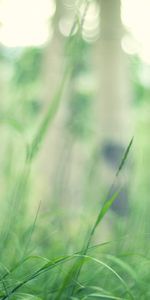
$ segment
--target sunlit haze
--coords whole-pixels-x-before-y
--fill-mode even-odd
[[[2,44],[8,47],[17,47],[30,46],[35,45],[35,46],[44,44],[47,40],[50,34],[50,25],[49,18],[54,14],[55,10],[55,0],[50,0],[2,0],[0,4],[0,21],[1,25],[0,32],[0,37]],[[127,29],[127,35],[123,38],[122,42],[122,46],[125,51],[130,54],[137,53],[145,62],[150,63],[150,43],[149,39],[150,33],[150,20],[149,16],[150,8],[150,0],[122,0],[122,18],[123,22]],[[93,19],[90,15],[90,26],[93,21],[93,27],[97,35],[98,32],[95,26],[99,23],[93,14]],[[88,39],[88,34],[90,37],[91,33],[86,30],[88,29],[84,27],[83,34],[85,39]],[[94,15],[94,5],[92,10],[91,7],[90,14],[93,10]],[[60,28],[63,34],[63,29]],[[91,25],[90,28],[91,31]]]
[[[129,38],[125,40],[124,41],[125,50],[130,53],[132,51],[138,54],[146,63],[150,63],[150,14],[150,1],[148,0],[122,0],[122,19],[128,30],[132,35],[133,39]]]
[[[49,17],[53,14],[55,10],[55,6],[53,0],[12,0],[2,0],[0,7],[0,17],[1,27],[0,34],[1,42],[6,46],[10,47],[23,46],[40,45],[44,43],[47,39],[49,34],[48,21]]]

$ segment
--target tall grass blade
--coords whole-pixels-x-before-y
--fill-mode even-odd
[[[91,242],[93,236],[97,227],[103,219],[109,209],[112,205],[119,194],[121,187],[120,187],[118,191],[114,192],[112,196],[109,199],[108,196],[110,195],[110,191],[114,185],[115,179],[106,197],[103,205],[100,211],[92,228],[88,239],[86,244],[84,248],[83,249],[83,255],[86,255]],[[131,140],[129,143],[122,159],[116,174],[115,178],[118,177],[118,176],[124,165],[126,161],[130,151],[133,141],[133,136]],[[75,281],[77,281],[83,266],[84,262],[84,260],[83,260],[77,272],[75,277]],[[71,296],[75,294],[74,293],[75,287],[73,287],[71,294]]]

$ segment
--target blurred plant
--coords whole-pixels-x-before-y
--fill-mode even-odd
[[[31,209],[37,213],[30,212],[29,207],[30,202],[38,199],[39,188],[36,174],[37,170],[34,163],[40,151],[48,130],[52,123],[60,106],[65,85],[70,85],[70,90],[68,106],[68,115],[65,121],[67,132],[73,138],[73,142],[80,141],[90,136],[91,129],[90,122],[91,118],[92,92],[83,85],[78,85],[78,81],[86,77],[90,69],[88,61],[89,46],[81,37],[81,30],[88,7],[93,1],[76,1],[85,4],[81,21],[77,14],[73,25],[78,25],[78,31],[72,37],[72,29],[67,40],[66,50],[68,59],[65,63],[65,67],[55,95],[48,107],[47,111],[42,114],[42,118],[40,122],[41,101],[39,96],[42,50],[36,48],[21,50],[14,54],[10,53],[6,55],[11,63],[9,67],[12,82],[9,88],[12,92],[11,96],[12,100],[7,102],[5,109],[1,110],[0,118],[1,132],[1,143],[0,176],[1,190],[0,247],[0,299],[28,300],[33,299],[37,300],[96,299],[139,299],[148,300],[150,296],[149,275],[149,232],[141,231],[141,225],[143,221],[148,225],[149,221],[144,219],[146,214],[137,214],[137,210],[133,207],[132,213],[124,221],[121,217],[116,220],[116,215],[110,214],[109,225],[109,231],[116,226],[116,230],[112,236],[113,240],[102,243],[92,244],[100,239],[94,234],[98,226],[103,223],[106,214],[118,195],[121,187],[110,197],[106,197],[101,208],[91,212],[90,221],[85,217],[88,209],[88,200],[86,203],[78,225],[73,223],[73,239],[70,238],[68,233],[70,229],[66,219],[66,211],[62,212],[59,205],[55,211],[51,206],[44,210],[41,203]],[[120,174],[128,156],[132,144],[131,140],[118,167],[115,180]],[[146,209],[142,201],[145,196],[144,187],[140,194],[141,209],[140,213]],[[59,221],[63,213],[64,227]],[[97,162],[97,152],[95,152],[94,166]],[[92,196],[90,200],[95,208]],[[87,184],[91,185],[90,177]],[[30,137],[23,132],[29,132]],[[61,174],[65,177],[63,168]],[[74,230],[75,224],[79,230]],[[93,226],[89,227],[92,219]],[[138,150],[141,146],[139,141]],[[85,229],[87,233],[84,238]]]

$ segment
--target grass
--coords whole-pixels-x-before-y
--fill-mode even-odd
[[[36,158],[41,149],[49,127],[50,127],[60,107],[65,86],[70,83],[68,82],[74,67],[72,60],[66,63],[60,84],[46,114],[43,118],[36,131],[32,141],[23,147],[21,163],[17,164],[16,160],[17,156],[9,155],[7,163],[5,167],[5,174],[4,178],[5,186],[4,194],[5,204],[2,203],[1,210],[0,263],[0,299],[47,300],[51,299],[56,300],[70,299],[74,300],[97,299],[116,299],[120,300],[141,299],[146,300],[150,299],[150,294],[149,279],[150,275],[149,268],[150,261],[149,254],[149,232],[138,230],[138,221],[134,223],[133,220],[140,217],[134,208],[132,208],[132,213],[124,219],[118,217],[117,222],[115,214],[110,214],[110,224],[109,229],[115,227],[112,236],[112,240],[98,243],[97,233],[98,225],[103,223],[113,203],[120,192],[121,186],[115,192],[111,193],[129,155],[133,142],[133,138],[131,139],[118,168],[113,182],[100,208],[97,209],[93,216],[91,211],[91,222],[86,221],[86,215],[88,208],[85,209],[85,216],[82,215],[78,229],[74,234],[72,239],[68,239],[67,233],[67,221],[62,227],[62,213],[61,208],[56,211],[48,212],[41,209],[42,203],[38,204],[32,223],[29,215],[28,202],[33,199],[34,189],[32,178],[32,171],[34,164]],[[80,23],[77,17],[73,24],[66,46],[66,51],[71,51],[76,52],[79,37],[77,33],[72,40],[72,32],[76,23],[79,24],[79,33],[83,25],[90,1],[85,1],[85,8]],[[16,121],[8,116],[3,121],[20,132],[20,127]],[[12,144],[11,138],[6,148]],[[93,223],[89,229],[89,223]],[[141,217],[141,224],[143,220]]]

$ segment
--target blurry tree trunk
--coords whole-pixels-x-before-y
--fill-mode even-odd
[[[67,183],[67,177],[70,152],[72,149],[70,138],[65,131],[65,122],[67,106],[66,105],[66,99],[68,99],[68,90],[70,89],[67,85],[67,88],[62,96],[65,101],[60,107],[49,131],[46,138],[45,144],[41,153],[41,166],[43,177],[43,188],[45,195],[48,199],[52,197],[54,201],[58,206],[57,199],[58,197],[58,201],[62,200],[65,183]],[[64,70],[66,63],[68,63],[68,59],[65,55],[64,51],[65,39],[60,31],[59,25],[60,25],[62,20],[67,20],[72,18],[71,24],[73,22],[72,13],[75,13],[72,9],[67,9],[64,4],[62,0],[56,0],[56,10],[55,15],[53,19],[53,38],[48,43],[44,53],[43,62],[43,87],[42,98],[44,106],[44,112],[50,104],[58,89],[63,78]],[[70,8],[72,3],[74,4],[74,1],[69,1],[69,8]]]
[[[58,0],[56,0],[56,9],[55,14],[52,20],[51,28],[52,32],[52,39],[49,40],[44,51],[43,58],[43,64],[42,73],[43,79],[42,94],[42,98],[44,106],[47,107],[50,103],[54,96],[56,92],[56,90],[62,77],[62,65],[63,61],[62,60],[64,39],[59,30],[59,23],[60,19],[63,14],[63,8],[62,1]]]
[[[130,121],[131,121],[130,112],[131,101],[130,91],[128,61],[126,54],[122,51],[121,42],[124,32],[123,26],[121,21],[120,0],[101,0],[97,2],[100,4],[100,31],[101,29],[100,39],[96,44],[94,56],[98,82],[97,99],[96,112],[97,116],[96,119],[98,120],[96,126],[97,135],[100,140],[101,146],[102,161],[101,164],[101,178],[107,190],[108,190],[113,180],[116,171],[125,149],[127,146],[131,137],[132,133]],[[116,209],[124,212],[126,208],[126,193],[125,190],[120,198],[125,198],[116,200]],[[126,177],[125,171],[123,171],[120,179],[120,183],[126,181],[125,177]]]
[[[63,68],[64,60],[63,62],[64,43],[64,39],[59,30],[59,22],[63,14],[64,10],[63,4],[61,0],[56,0],[56,9],[54,17],[53,16],[50,32],[52,29],[53,34],[46,46],[43,53],[42,78],[42,86],[41,95],[43,110],[43,117],[50,105],[60,85],[62,79],[63,73]],[[58,153],[61,146],[59,145],[61,137],[60,132],[63,115],[62,111],[60,110],[54,120],[51,128],[50,128],[42,147],[40,155],[40,159],[41,183],[40,185],[42,189],[42,199],[49,199],[52,186],[52,180],[56,162],[56,158]]]
[[[80,73],[80,60],[81,62],[80,53],[77,48],[80,47],[80,41],[76,41],[77,46],[72,47],[73,49],[69,58],[71,62],[70,62],[73,69],[79,69],[78,72],[72,71],[71,78],[69,78],[70,82],[65,93],[65,101],[58,112],[47,136],[45,145],[42,152],[41,157],[42,175],[44,179],[43,186],[44,193],[46,197],[54,202],[57,209],[61,209],[61,213],[63,210],[71,220],[72,223],[74,218],[73,219],[72,215],[76,218],[78,214],[78,207],[80,211],[81,197],[82,192],[81,188],[83,180],[83,167],[85,159],[84,154],[86,152],[82,142],[75,137],[71,132],[72,123],[75,122],[78,117],[76,114],[76,109],[72,112],[71,106],[79,104],[74,104],[74,100],[78,97],[79,98],[78,92],[76,86],[77,77],[74,73]],[[67,10],[62,5],[62,1],[57,1],[57,10],[54,19],[54,33],[53,38],[49,43],[45,52],[43,74],[44,81],[43,86],[43,101],[46,108],[55,94],[63,75],[63,63],[66,58],[63,54],[64,48],[64,40],[65,40],[59,32],[58,27],[60,19],[65,17],[73,20],[71,11],[68,12],[69,16],[67,16]],[[75,2],[73,0],[69,1],[68,0],[69,6],[74,6]],[[67,124],[67,119],[71,114],[70,120]],[[46,207],[48,207],[48,202],[46,201]],[[74,57],[76,57],[76,62],[74,62]],[[70,102],[66,104],[66,99]],[[78,50],[74,51],[74,47]]]

